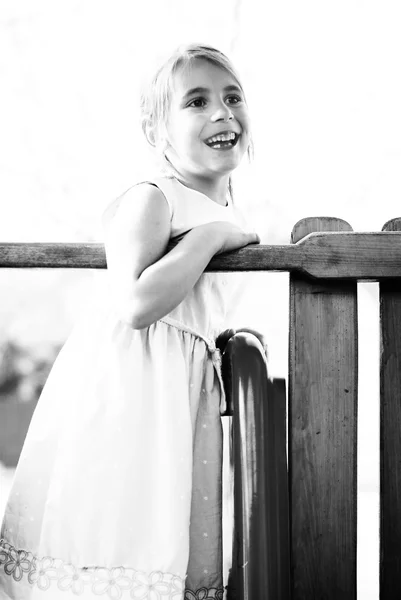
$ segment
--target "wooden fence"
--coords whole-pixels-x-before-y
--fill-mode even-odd
[[[381,342],[380,387],[380,599],[391,600],[401,597],[401,337],[401,218],[388,221],[381,232],[354,233],[347,222],[333,218],[312,218],[299,221],[294,228],[290,245],[253,246],[213,258],[207,271],[290,271],[289,377],[288,402],[288,482],[290,562],[285,551],[280,555],[283,562],[274,568],[281,578],[288,571],[290,575],[289,597],[293,600],[356,600],[357,473],[357,280],[380,282],[380,320]],[[21,244],[0,244],[0,266],[12,268],[42,267],[46,268],[107,268],[103,244]],[[277,542],[286,544],[286,522],[281,513]],[[264,464],[262,451],[255,472],[270,474],[275,466]],[[260,598],[284,600],[286,591],[277,596],[260,594]],[[244,585],[243,599],[255,600],[257,596],[248,594]],[[271,428],[271,420],[259,434],[263,437]],[[241,485],[254,485],[244,473]],[[279,409],[277,417],[282,424],[283,417]],[[273,527],[268,518],[264,528]],[[268,488],[268,478],[260,484]],[[247,432],[246,423],[239,432]],[[282,470],[275,475],[280,481]]]

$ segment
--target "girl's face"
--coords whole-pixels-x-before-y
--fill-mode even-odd
[[[178,172],[187,176],[195,176],[210,179],[231,173],[239,164],[249,145],[250,137],[250,122],[244,96],[236,80],[228,72],[204,59],[195,59],[188,69],[178,70],[174,76],[171,102],[167,126],[168,142],[165,154]],[[224,140],[212,140],[213,136],[224,135]]]

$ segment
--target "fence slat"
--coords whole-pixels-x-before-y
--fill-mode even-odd
[[[290,595],[288,480],[286,454],[286,408],[285,385],[283,380],[269,381],[261,343],[250,333],[237,333],[230,338],[222,358],[223,374],[227,396],[228,416],[232,416],[232,435],[231,440],[234,469],[234,521],[232,566],[228,582],[227,599],[232,600],[289,600]]]
[[[401,502],[401,333],[401,281],[395,279],[380,283],[380,318],[381,340],[380,375],[380,597],[388,600],[399,599],[401,595],[401,516],[400,512]],[[387,222],[382,228],[386,231],[401,231],[401,218]]]
[[[289,436],[290,513],[291,519],[292,600],[314,599],[337,600],[341,598],[356,599],[357,454],[357,295],[355,282],[321,280],[317,282],[293,272],[290,278]],[[293,228],[292,238],[293,244],[312,231],[340,231],[351,227],[336,218],[304,219]]]

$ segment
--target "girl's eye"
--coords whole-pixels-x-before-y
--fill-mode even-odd
[[[193,106],[197,108],[199,108],[204,106],[206,102],[204,98],[197,98],[193,100],[188,104],[189,107]]]
[[[206,106],[207,102],[205,98],[200,97],[192,100],[187,106],[190,107],[198,108],[202,108]],[[234,94],[227,97],[227,100],[229,104],[237,104],[241,102],[242,102],[242,97],[238,95]]]
[[[228,99],[230,102],[230,104],[236,104],[242,101],[242,98],[240,96],[236,95],[230,95],[228,98]]]

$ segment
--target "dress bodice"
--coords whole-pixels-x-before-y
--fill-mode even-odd
[[[210,339],[214,339],[227,325],[225,321],[230,307],[234,298],[240,290],[242,278],[241,273],[208,272],[203,273],[193,288],[179,305],[169,313],[168,317]],[[218,204],[202,193],[187,187],[174,177],[170,176],[157,176],[145,181],[155,185],[161,190],[169,206],[171,225],[171,239],[177,238],[197,226],[216,221],[229,221],[245,229],[246,222],[241,212],[234,205],[229,197],[226,207]],[[118,200],[110,207],[108,216],[110,219],[118,207]]]

